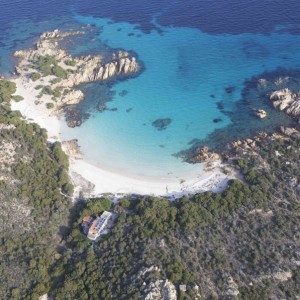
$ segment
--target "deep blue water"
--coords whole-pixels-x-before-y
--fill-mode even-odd
[[[63,135],[67,138],[78,138],[86,159],[102,166],[120,171],[151,176],[170,176],[181,177],[200,168],[183,163],[172,155],[201,141],[213,146],[217,145],[219,140],[224,144],[232,138],[241,137],[261,129],[272,130],[279,124],[287,124],[291,121],[285,116],[272,110],[264,98],[259,98],[255,93],[244,95],[245,81],[266,71],[274,71],[279,67],[300,68],[300,1],[293,0],[285,1],[239,0],[213,1],[209,0],[195,1],[97,1],[93,0],[79,1],[9,1],[0,1],[0,69],[3,74],[12,71],[14,62],[10,54],[14,50],[30,46],[41,32],[58,28],[67,30],[93,25],[90,35],[74,40],[74,44],[68,46],[72,54],[95,53],[120,48],[134,51],[146,68],[140,76],[126,81],[104,84],[97,83],[83,86],[87,97],[80,107],[92,115],[81,127],[73,129],[63,126]],[[260,122],[251,115],[251,108],[258,105],[270,111],[270,118]],[[172,122],[165,130],[159,131],[151,125],[154,120],[168,117]],[[113,111],[97,112],[95,106],[105,98],[113,100],[107,104]],[[122,95],[122,91],[127,91],[127,95]]]

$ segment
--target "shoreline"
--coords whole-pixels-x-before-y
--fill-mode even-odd
[[[221,169],[222,166],[220,161],[215,163],[215,168],[210,171],[200,171],[197,177],[177,179],[161,178],[156,178],[150,179],[146,177],[136,178],[129,175],[131,174],[123,174],[111,171],[92,164],[67,152],[70,161],[69,174],[75,190],[74,197],[78,196],[81,190],[85,196],[91,196],[95,197],[104,194],[112,194],[116,195],[133,194],[163,196],[173,198],[177,198],[184,195],[207,191],[220,192],[225,189],[229,180],[235,177],[224,174]],[[12,110],[19,110],[28,122],[35,122],[48,131],[48,141],[53,142],[57,141],[63,142],[60,132],[62,119],[61,121],[59,116],[53,114],[51,110],[47,109],[45,103],[35,105],[35,100],[38,93],[34,88],[37,82],[28,81],[24,78],[20,77],[15,79],[10,79],[17,84],[17,94],[21,96],[25,99],[19,102],[11,101]]]

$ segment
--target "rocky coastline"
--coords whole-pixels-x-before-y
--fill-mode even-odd
[[[238,158],[245,157],[249,154],[255,154],[263,144],[267,144],[272,141],[280,139],[287,139],[291,137],[300,137],[300,80],[298,80],[298,73],[295,74],[290,71],[284,71],[286,76],[280,76],[267,79],[265,78],[260,78],[255,81],[256,88],[263,97],[265,103],[274,109],[281,111],[296,121],[295,126],[289,127],[279,124],[277,130],[271,133],[269,133],[262,131],[258,132],[254,135],[247,138],[234,140],[228,143],[222,150],[211,148],[206,145],[202,146],[196,146],[180,153],[179,154],[187,163],[205,163],[208,168],[213,162],[221,159],[223,163],[230,163]],[[252,109],[252,112],[257,118],[262,119],[266,118],[268,114],[264,109]]]
[[[79,103],[84,99],[84,95],[82,91],[77,88],[79,84],[97,81],[103,81],[118,78],[128,77],[138,73],[141,69],[140,65],[135,57],[124,51],[118,51],[112,54],[109,59],[100,55],[91,55],[76,57],[68,54],[66,50],[61,48],[60,44],[65,38],[85,34],[83,31],[69,32],[62,32],[58,30],[43,33],[32,48],[15,52],[14,56],[20,59],[16,68],[16,74],[29,86],[34,90],[38,90],[36,105],[44,105],[55,114],[59,115],[68,107],[68,113],[67,124],[71,127],[80,126],[83,119],[81,115],[72,110],[70,106]]]

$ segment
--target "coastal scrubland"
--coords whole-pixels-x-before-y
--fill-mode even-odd
[[[0,278],[1,282],[0,299],[35,299],[41,294],[50,289],[51,283],[51,275],[50,268],[60,256],[58,249],[65,231],[64,228],[67,224],[71,202],[70,198],[73,188],[68,179],[68,159],[58,143],[51,144],[47,142],[47,133],[36,124],[27,124],[19,113],[10,110],[10,101],[16,90],[15,84],[11,82],[2,80],[0,84],[0,187],[0,232],[1,237],[0,242],[1,263]]]

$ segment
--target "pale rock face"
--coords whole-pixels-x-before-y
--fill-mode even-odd
[[[300,100],[299,93],[297,94],[293,94],[288,88],[273,92],[270,96],[270,100],[273,101],[273,105],[274,107],[280,109],[278,110],[283,110],[289,115],[295,117],[300,117]]]
[[[217,153],[210,151],[208,147],[201,147],[197,149],[196,150],[195,156],[190,159],[190,161],[194,163],[198,162],[202,162],[209,163],[216,161],[220,159],[220,155]]]
[[[230,296],[235,297],[239,295],[238,285],[235,283],[232,277],[229,277],[227,280],[227,288],[224,294]]]
[[[267,112],[266,111],[261,109],[256,109],[258,110],[254,110],[254,113],[258,118],[262,119],[266,117],[267,116]]]
[[[273,101],[273,105],[276,109],[277,108],[282,111],[283,110],[284,110],[291,105],[294,101],[294,96],[291,91],[288,88],[273,92],[270,96],[270,100]]]
[[[300,98],[296,98],[294,102],[291,104],[289,108],[287,108],[286,113],[292,116],[296,117],[300,115]]]
[[[298,135],[299,135],[299,131],[297,130],[298,129],[292,128],[281,126],[280,129],[281,133],[287,136]]]
[[[173,283],[167,280],[156,280],[155,282],[150,284],[147,295],[146,294],[145,300],[177,300],[177,292],[175,287]]]
[[[81,153],[80,148],[78,144],[77,140],[73,139],[74,140],[63,141],[62,143],[62,147],[65,152],[71,157],[76,159],[81,158]]]
[[[83,92],[79,90],[72,90],[62,98],[62,103],[65,104],[71,105],[72,104],[76,104],[83,100],[84,96]]]
[[[287,281],[292,278],[292,273],[289,269],[288,271],[280,271],[267,275],[263,275],[258,278],[259,281],[272,278],[278,281],[283,282]]]

